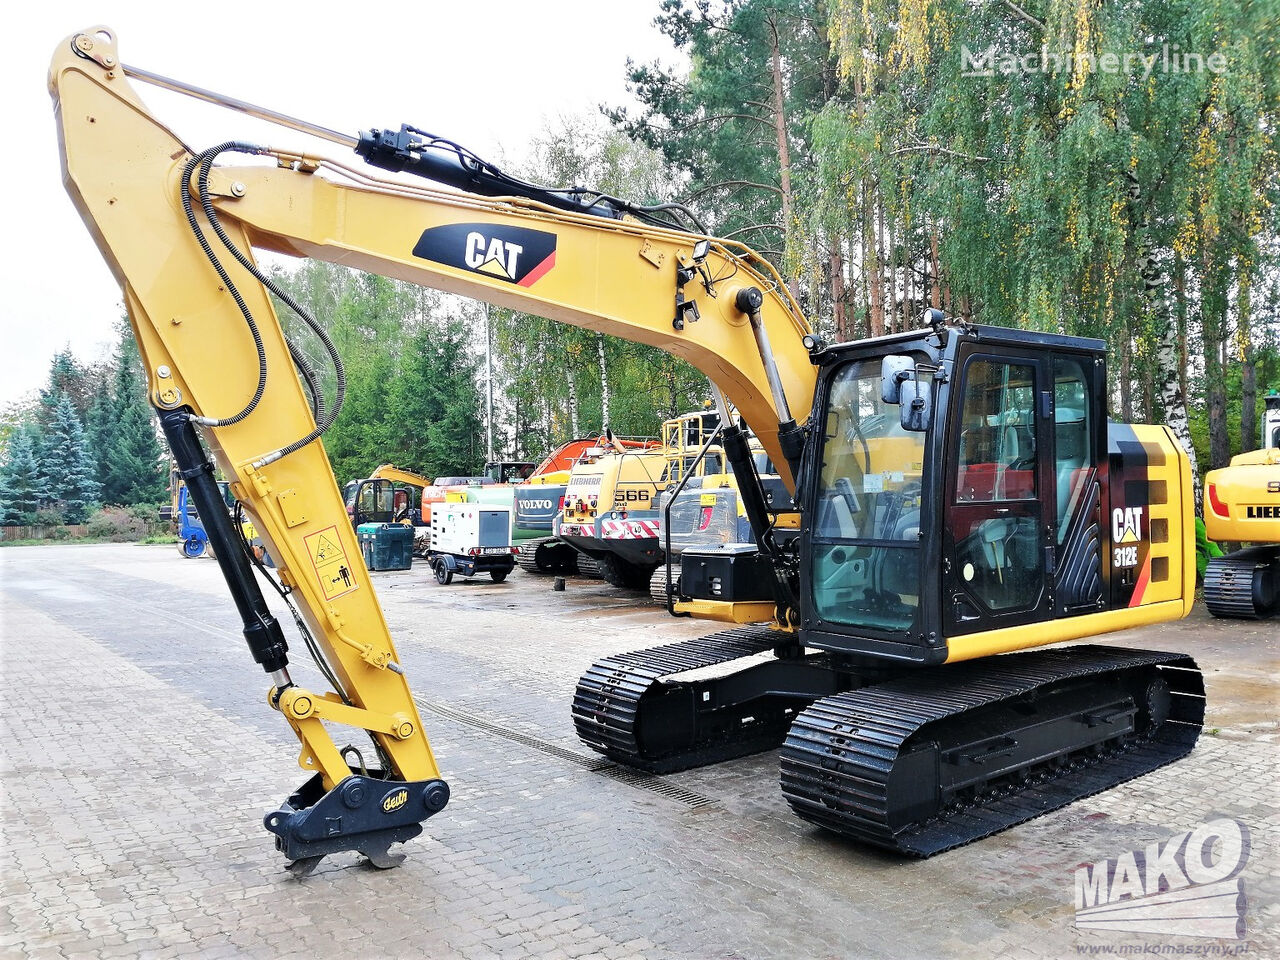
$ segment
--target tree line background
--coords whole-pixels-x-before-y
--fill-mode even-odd
[[[1110,348],[1111,412],[1118,420],[1169,423],[1203,472],[1256,445],[1261,393],[1280,387],[1280,161],[1280,5],[1273,0],[1144,0],[1123,4],[1084,0],[660,0],[655,19],[684,66],[626,63],[626,75],[639,107],[602,104],[600,116],[552,119],[517,174],[551,185],[586,185],[641,202],[682,201],[716,234],[746,242],[775,261],[811,320],[827,340],[843,341],[916,327],[926,306],[972,321],[1103,338]],[[705,402],[708,385],[685,364],[650,348],[321,263],[275,268],[279,280],[327,326],[348,365],[347,407],[325,441],[339,479],[357,478],[386,461],[427,474],[474,473],[486,459],[486,399],[493,395],[493,454],[535,460],[558,442],[610,426],[620,434],[653,434],[662,419]],[[6,411],[0,431],[0,507],[6,519],[50,506],[72,518],[92,504],[160,499],[164,479],[135,354],[126,335],[111,362],[83,366],[67,351],[55,358],[46,390]],[[1135,55],[1158,57],[1150,69],[1111,69]]]

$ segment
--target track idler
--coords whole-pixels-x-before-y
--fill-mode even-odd
[[[288,860],[287,868],[297,877],[310,874],[325,855],[352,850],[367,857],[374,866],[385,869],[400,865],[405,855],[389,853],[390,845],[412,839],[422,832],[422,822],[446,807],[450,791],[445,781],[437,779],[411,782],[387,780],[353,771],[352,775],[325,793],[320,773],[312,777],[277,810],[264,816],[264,827],[276,836],[276,846]]]

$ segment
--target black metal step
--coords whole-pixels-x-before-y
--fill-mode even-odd
[[[803,819],[846,836],[909,855],[926,857],[989,835],[1125,781],[1177,759],[1192,750],[1203,721],[1204,695],[1202,678],[1193,660],[1184,655],[1094,646],[1015,654],[923,670],[880,684],[818,700],[796,717],[781,752],[781,785],[792,810]],[[964,723],[976,728],[985,708],[1021,703],[1073,681],[1085,692],[1097,681],[1123,681],[1154,673],[1169,686],[1169,716],[1149,735],[1120,736],[997,778],[989,789],[975,789],[939,808],[918,821],[894,805],[914,776],[913,764],[938,762],[926,747],[938,742],[954,742]],[[998,730],[985,729],[982,736],[999,741]]]

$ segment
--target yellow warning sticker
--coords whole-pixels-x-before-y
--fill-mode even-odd
[[[304,542],[313,563],[323,595],[329,601],[354,591],[359,585],[354,571],[344,549],[336,525],[304,537]]]

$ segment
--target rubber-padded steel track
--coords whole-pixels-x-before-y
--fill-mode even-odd
[[[710,729],[693,709],[679,712],[678,723],[656,725],[670,729],[680,725],[679,745],[645,743],[645,732],[656,727],[652,718],[655,702],[670,690],[662,679],[689,670],[714,666],[767,651],[787,638],[765,627],[743,627],[700,638],[617,655],[597,661],[579,680],[571,710],[579,738],[587,745],[618,762],[653,772],[669,772],[771,749],[781,743],[790,718],[761,717],[754,726],[733,725],[732,730]]]
[[[1183,655],[1105,647],[1079,646],[1056,650],[1014,654],[925,670],[872,686],[818,700],[796,717],[781,752],[782,791],[795,813],[806,820],[846,836],[922,858],[976,840],[1153,770],[1191,752],[1204,718],[1203,680],[1192,658]],[[1154,671],[1168,686],[1169,715],[1155,730],[1090,746],[1020,770],[941,806],[921,822],[904,821],[903,811],[893,809],[895,765],[932,740],[945,740],[965,723],[980,727],[980,710],[1051,693],[1054,687],[1068,682],[1149,677]],[[902,779],[906,765],[895,771]]]
[[[1245,549],[1209,560],[1204,574],[1204,600],[1207,608],[1214,617],[1244,619],[1268,619],[1280,612],[1280,547],[1268,546]]]

